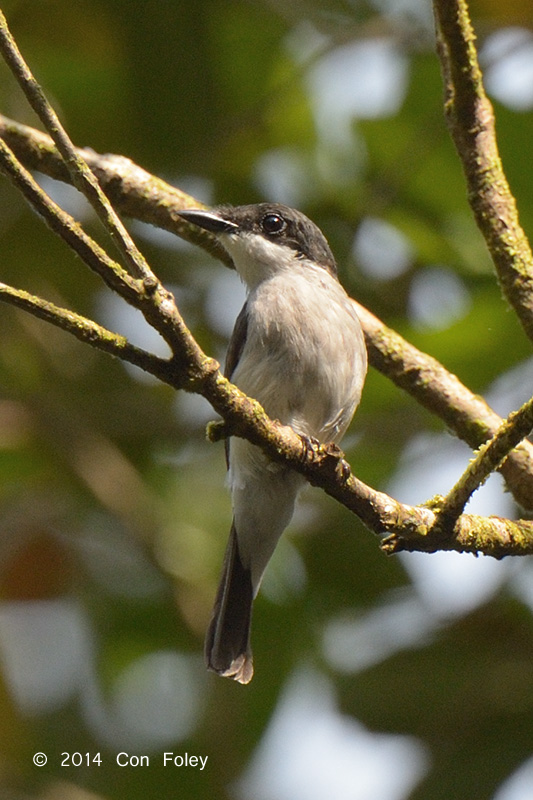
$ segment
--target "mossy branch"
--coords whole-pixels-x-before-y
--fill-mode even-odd
[[[445,112],[450,131],[463,167],[467,185],[468,197],[474,216],[488,247],[503,292],[516,313],[528,337],[533,341],[533,256],[529,242],[520,224],[516,204],[503,169],[497,145],[493,107],[485,92],[475,44],[475,37],[465,0],[433,0],[437,29],[437,41],[445,87]]]
[[[109,330],[90,319],[34,295],[24,290],[15,288],[0,282],[0,301],[17,307],[69,333],[79,340],[134,365],[164,381],[169,382],[169,362],[131,344],[124,336]]]
[[[24,139],[35,159],[51,164],[63,180],[67,176],[88,196],[95,190],[93,180],[86,175],[90,159],[73,158],[72,147],[50,110],[41,88],[37,87],[14,45],[0,11],[0,34],[6,59],[11,62],[30,99],[38,106],[56,141],[57,150],[49,145],[45,155],[36,156],[35,139],[43,140],[43,134],[21,134],[22,126],[4,125],[0,156],[0,167],[47,222],[107,284],[133,306],[141,310],[148,322],[164,337],[172,353],[167,361],[133,346],[126,339],[85,318],[18,289],[0,283],[0,300],[18,307],[65,330],[90,345],[136,364],[172,386],[202,394],[224,418],[227,433],[243,437],[262,448],[272,459],[286,463],[354,512],[373,532],[390,534],[383,544],[385,551],[451,549],[499,556],[533,552],[533,523],[461,514],[447,530],[439,522],[439,508],[407,506],[355,479],[341,451],[336,446],[315,444],[301,438],[291,429],[268,417],[258,402],[245,396],[220,373],[217,362],[203,352],[184,323],[172,297],[141,258],[122,239],[120,244],[133,277],[105,253],[68,214],[57,207],[39,188],[6,143]],[[421,354],[363,310],[361,314],[374,362],[428,406],[437,405],[442,416],[458,425],[470,439],[489,437],[487,424],[478,425],[479,399],[469,407],[473,396],[435,361]],[[176,219],[176,195],[180,194],[179,209],[197,203],[171,188],[167,194],[174,202],[157,203],[164,185],[144,173],[139,187],[139,169],[125,160],[94,156],[104,177],[117,168],[137,178],[137,193],[121,190],[126,200],[149,209],[157,216],[163,206],[170,228],[192,240],[192,229]],[[97,198],[103,221],[113,237],[121,237],[113,215],[109,216],[105,199]],[[432,391],[424,394],[420,377],[423,370],[434,370],[440,381]],[[521,445],[527,460],[517,460],[515,467],[526,487],[532,476],[525,463],[531,455],[526,444]],[[217,253],[207,233],[197,242]],[[458,392],[465,402],[459,411],[454,399]],[[494,424],[495,414],[484,405],[484,412]],[[518,428],[511,422],[516,437]],[[514,452],[505,462],[513,461]]]
[[[417,349],[368,310],[356,302],[358,312],[365,334],[371,364],[445,423],[447,427],[475,450],[496,433],[503,420],[483,399],[471,391],[434,358]],[[114,155],[103,155],[84,149],[84,157],[111,199],[122,213],[174,233],[205,250],[231,267],[231,261],[212,236],[184,223],[177,213],[180,209],[201,206],[199,201],[147,172],[127,158]],[[0,116],[0,136],[26,166],[63,181],[70,182],[69,175],[58,152],[48,135]],[[533,446],[524,440],[509,456],[500,469],[517,502],[525,508],[533,509]]]
[[[512,413],[502,424],[492,439],[482,446],[463,474],[447,495],[439,510],[439,523],[446,527],[450,527],[463,511],[472,494],[482,485],[491,473],[498,469],[513,448],[527,436],[533,428],[533,399],[529,399],[518,411]]]

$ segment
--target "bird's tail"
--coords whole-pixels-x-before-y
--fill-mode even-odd
[[[249,683],[253,675],[253,662],[250,644],[250,634],[253,599],[254,595],[250,570],[244,567],[240,557],[235,526],[233,522],[226,551],[221,581],[217,593],[211,621],[207,633],[205,647],[205,657],[208,668],[225,677],[230,677],[243,684]]]

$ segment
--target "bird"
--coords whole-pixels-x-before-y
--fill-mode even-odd
[[[349,425],[360,399],[367,369],[366,345],[354,304],[338,280],[336,262],[322,231],[304,214],[281,203],[262,203],[248,205],[215,207],[211,210],[191,208],[178,212],[183,219],[211,233],[228,254],[247,289],[246,300],[236,320],[226,354],[225,376],[243,392],[258,401],[269,415],[305,438],[325,444],[339,442]],[[253,604],[266,568],[280,538],[292,518],[297,497],[306,480],[295,471],[268,458],[259,447],[233,435],[225,442],[233,517],[222,573],[205,642],[206,668],[243,684],[250,683],[254,670],[250,636]]]

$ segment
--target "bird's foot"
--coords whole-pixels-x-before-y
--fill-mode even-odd
[[[321,444],[317,438],[309,436],[305,434],[300,434],[303,445],[301,460],[303,463],[309,460],[316,460]]]

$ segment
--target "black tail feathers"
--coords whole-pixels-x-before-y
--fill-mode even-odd
[[[206,637],[205,648],[205,657],[208,668],[225,677],[230,677],[243,684],[249,683],[253,675],[253,661],[250,643],[250,636],[253,596],[253,590],[250,571],[243,566],[239,552],[235,527],[233,523],[225,556],[221,581],[218,590],[211,620]]]

